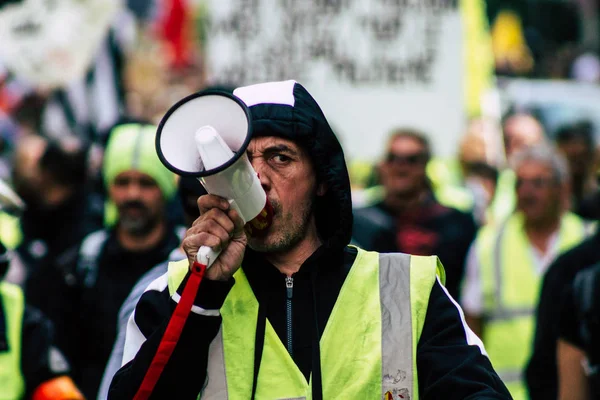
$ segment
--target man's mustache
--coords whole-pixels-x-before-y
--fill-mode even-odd
[[[138,201],[130,201],[122,203],[119,207],[121,210],[134,209],[143,210],[147,210],[147,207],[142,202]]]
[[[276,215],[280,213],[281,211],[281,205],[277,200],[269,199],[268,198],[269,203],[270,203],[273,210],[273,215]]]

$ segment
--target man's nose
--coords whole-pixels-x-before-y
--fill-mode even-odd
[[[252,160],[251,164],[255,171],[262,186],[265,191],[270,188],[270,181],[268,175],[267,169],[264,164],[265,164],[263,160],[258,158]]]
[[[141,186],[139,183],[135,182],[131,182],[127,185],[126,189],[126,193],[128,198],[139,198],[141,193]]]

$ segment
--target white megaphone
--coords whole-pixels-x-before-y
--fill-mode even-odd
[[[188,96],[181,100],[169,109],[159,124],[156,137],[156,148],[159,158],[168,169],[181,176],[196,176],[208,193],[218,195],[229,200],[232,208],[236,210],[244,221],[246,230],[250,235],[259,235],[267,230],[270,225],[273,212],[258,178],[245,153],[251,137],[250,113],[246,105],[238,98],[224,91],[208,90]],[[197,261],[208,268],[218,256],[218,252],[205,245],[198,250]]]

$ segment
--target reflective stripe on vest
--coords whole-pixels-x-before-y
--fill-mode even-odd
[[[0,353],[0,399],[19,399],[23,397],[25,389],[25,384],[21,369],[21,353],[22,331],[22,324],[24,309],[24,299],[22,291],[18,286],[5,282],[0,282],[0,295],[2,299],[3,312],[6,320],[7,328],[8,350]]]
[[[527,399],[522,374],[530,354],[534,332],[534,313],[541,287],[542,276],[536,273],[530,253],[529,241],[523,229],[523,214],[515,213],[498,228],[486,227],[477,240],[485,305],[485,327],[483,331],[483,340],[490,359],[496,371],[505,383],[515,399]],[[558,253],[561,253],[577,244],[584,238],[586,231],[585,225],[581,219],[573,214],[567,213],[562,217],[559,233]]]
[[[359,249],[357,257],[340,292],[320,341],[322,378],[324,399],[351,398],[368,398],[389,396],[419,399],[416,369],[416,349],[424,322],[430,293],[437,275],[444,279],[443,268],[436,257],[424,257],[401,254],[380,254]],[[221,309],[223,320],[221,330],[211,344],[209,354],[207,381],[200,397],[204,399],[247,399],[251,393],[254,367],[254,353],[256,318],[258,311],[258,303],[241,268],[235,275],[236,282]],[[311,385],[306,380],[267,320],[263,352],[256,394],[257,399],[267,398],[272,399],[311,398]],[[169,264],[169,287],[172,294],[187,272],[187,261]]]
[[[488,221],[499,224],[506,220],[513,213],[516,203],[515,184],[516,180],[516,176],[513,170],[509,168],[506,168],[500,171],[498,178],[495,194],[490,205],[488,207],[487,213]]]

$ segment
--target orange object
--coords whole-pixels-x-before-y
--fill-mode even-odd
[[[32,396],[32,400],[84,400],[86,399],[69,376],[61,376],[45,382],[39,385]]]

